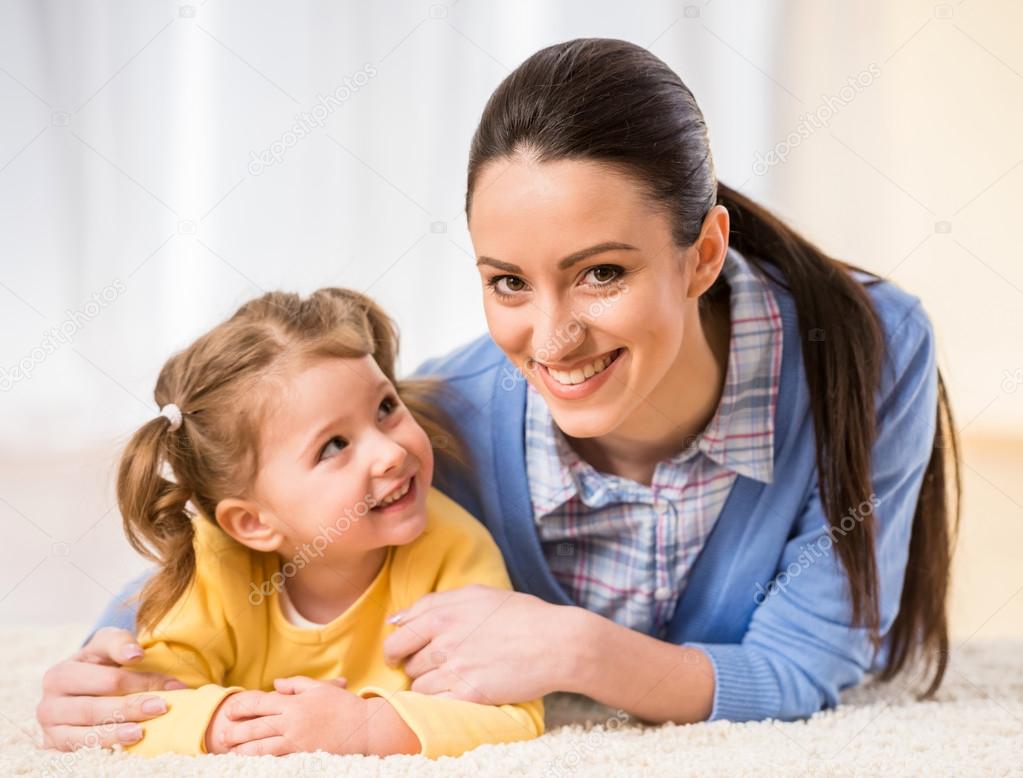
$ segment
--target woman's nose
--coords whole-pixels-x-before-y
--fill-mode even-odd
[[[558,306],[544,310],[534,309],[536,318],[533,329],[532,350],[532,357],[541,362],[557,362],[564,356],[575,351],[585,338],[586,332],[586,325],[572,310]]]

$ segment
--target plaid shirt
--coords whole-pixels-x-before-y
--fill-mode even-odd
[[[769,484],[773,474],[773,431],[782,352],[782,324],[776,301],[767,284],[737,251],[729,250],[722,272],[730,288],[731,337],[725,385],[716,413],[694,445],[657,464],[650,486],[618,476],[599,472],[576,454],[554,423],[543,397],[530,386],[527,391],[526,428],[526,463],[532,508],[546,559],[556,579],[575,603],[621,624],[660,637],[672,618],[689,570],[707,540],[738,473]]]

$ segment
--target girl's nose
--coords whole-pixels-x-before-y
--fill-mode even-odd
[[[401,469],[404,464],[407,454],[406,449],[396,441],[384,434],[378,434],[373,443],[371,473],[372,477],[381,477]]]

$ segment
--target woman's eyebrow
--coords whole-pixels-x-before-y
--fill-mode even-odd
[[[572,253],[558,262],[558,269],[563,270],[593,255],[609,251],[626,250],[638,250],[638,248],[629,244],[617,242],[604,242]],[[519,266],[486,256],[479,256],[476,265],[490,265],[507,272],[521,274],[522,270]]]
[[[558,268],[563,270],[568,268],[580,261],[596,254],[609,251],[624,250],[639,250],[635,246],[618,242],[604,242],[575,252],[569,255],[558,262]]]

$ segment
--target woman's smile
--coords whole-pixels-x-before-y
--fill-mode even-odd
[[[579,362],[571,366],[555,367],[536,360],[532,361],[545,386],[551,394],[562,399],[580,399],[591,395],[605,385],[627,353],[627,349],[619,348],[594,358]]]

